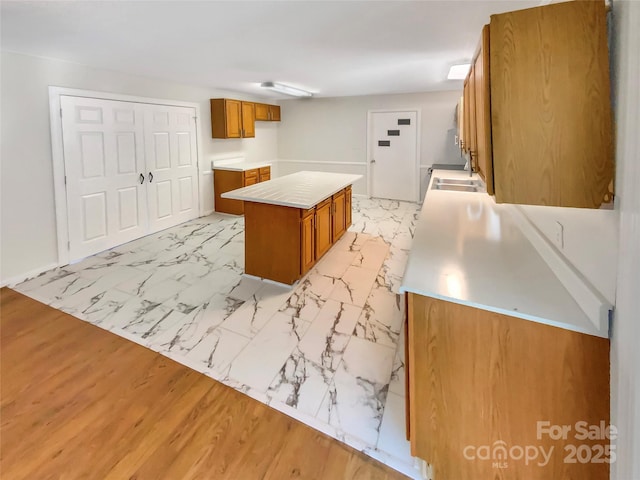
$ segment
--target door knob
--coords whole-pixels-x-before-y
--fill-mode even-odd
[[[372,164],[376,163],[375,159],[373,159],[369,162]]]

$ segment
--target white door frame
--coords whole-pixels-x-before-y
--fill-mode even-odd
[[[203,209],[200,187],[200,162],[203,157],[202,152],[202,145],[200,139],[201,126],[200,117],[200,105],[196,103],[144,97],[61,87],[49,86],[49,100],[54,188],[58,255],[58,265],[66,265],[70,262],[69,231],[67,201],[65,181],[65,169],[62,130],[60,96],[86,97],[100,99],[149,104],[153,104],[194,108],[196,112],[196,139],[197,147],[196,151],[197,159],[198,180],[197,184],[199,205],[198,210],[201,214]]]
[[[372,126],[372,114],[377,113],[408,112],[416,112],[416,151],[415,166],[416,188],[416,196],[415,201],[420,203],[420,171],[421,153],[420,149],[421,139],[421,109],[416,107],[408,107],[406,108],[378,109],[368,110],[367,117],[366,152],[367,152],[366,165],[366,170],[367,180],[366,187],[367,197],[371,199],[371,185],[372,181],[371,174],[371,161],[372,153],[371,144],[372,134],[371,130]]]

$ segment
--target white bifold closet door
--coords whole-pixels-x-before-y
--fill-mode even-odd
[[[61,106],[68,215],[70,260],[74,261],[157,231],[198,217],[197,166],[195,112],[194,108],[156,105],[81,97],[61,96]]]

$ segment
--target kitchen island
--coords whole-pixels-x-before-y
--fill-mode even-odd
[[[363,176],[359,175],[303,171],[265,182],[223,193],[222,198],[244,201],[245,229],[245,273],[254,276],[290,285],[303,276],[329,249],[341,236],[351,223],[351,185]]]
[[[601,461],[572,461],[571,451],[614,451],[603,429],[609,425],[609,343],[605,304],[595,309],[577,303],[525,234],[516,205],[499,204],[483,190],[465,184],[478,185],[478,178],[467,173],[435,170],[420,215],[400,292],[406,294],[405,351],[407,433],[413,455],[430,463],[435,478],[523,478],[540,480],[554,478],[608,479],[608,453]],[[601,435],[586,439],[577,436],[579,426],[600,429]],[[517,449],[526,447],[531,455],[545,451],[548,458],[524,461]],[[548,434],[549,426],[567,426],[569,433],[561,439]],[[492,455],[479,454],[486,444]]]

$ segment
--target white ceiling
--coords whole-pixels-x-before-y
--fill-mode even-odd
[[[39,2],[2,0],[1,5],[1,45],[3,50],[63,60],[133,74],[275,98],[283,97],[258,87],[261,82],[274,81],[309,90],[319,97],[398,93],[461,89],[461,81],[446,81],[449,65],[470,60],[484,25],[492,14],[540,5],[550,0],[448,1],[192,1],[111,1]]]

